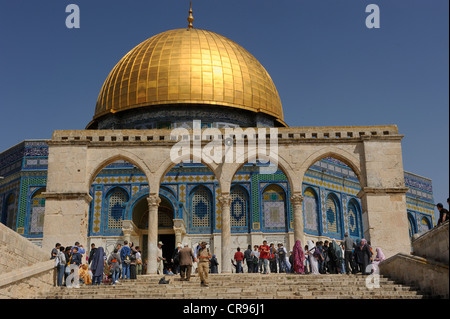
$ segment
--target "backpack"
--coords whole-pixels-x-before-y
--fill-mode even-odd
[[[280,259],[284,260],[286,256],[286,254],[283,247],[282,247],[278,249],[278,255]]]

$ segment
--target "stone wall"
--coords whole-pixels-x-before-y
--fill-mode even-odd
[[[12,230],[0,223],[0,299],[21,298],[32,298],[36,296],[38,292],[48,291],[54,284],[54,260],[49,260],[50,253],[43,250]]]
[[[432,297],[449,298],[449,269],[447,265],[416,256],[403,254],[398,254],[381,263],[379,266],[381,275],[385,275],[394,280],[401,283],[417,287],[424,293],[431,295]]]
[[[447,220],[444,224],[429,231],[417,238],[412,240],[413,254],[419,256],[448,264],[449,264],[449,221]]]
[[[419,287],[424,292],[434,297],[449,298],[449,221],[429,231],[412,241],[413,251],[413,255],[398,254],[389,258],[380,264],[380,273],[402,283]]]

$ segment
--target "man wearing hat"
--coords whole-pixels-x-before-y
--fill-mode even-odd
[[[447,209],[443,208],[443,204],[442,203],[438,203],[436,206],[440,214],[440,216],[437,225],[438,226],[442,223],[448,219],[448,217],[449,211]]]
[[[164,266],[164,262],[165,258],[163,258],[163,253],[162,248],[163,244],[160,240],[158,243],[157,257],[158,267],[158,274],[163,274]]]
[[[200,278],[201,282],[201,286],[206,287],[208,287],[208,279],[209,265],[211,256],[210,252],[208,248],[206,248],[207,243],[203,241],[203,242],[200,243],[200,248],[198,251],[197,257],[198,261],[198,271]]]

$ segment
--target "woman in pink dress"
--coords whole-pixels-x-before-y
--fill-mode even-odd
[[[303,274],[304,272],[304,266],[305,256],[304,252],[302,248],[301,241],[297,240],[294,246],[292,254],[293,254],[293,264],[295,273],[298,273]]]

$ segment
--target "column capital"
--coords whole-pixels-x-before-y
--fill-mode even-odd
[[[159,195],[154,194],[150,194],[147,200],[149,207],[158,207],[161,201]]]
[[[301,193],[294,193],[290,198],[291,203],[295,206],[298,205],[302,205],[304,198]]]
[[[231,205],[231,195],[227,193],[226,193],[219,195],[218,200],[219,202],[222,207],[230,207]]]

